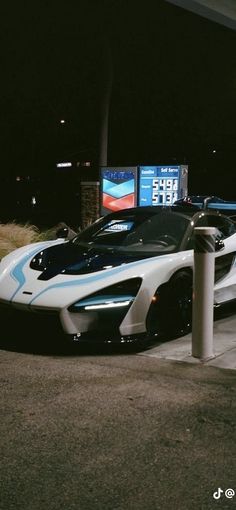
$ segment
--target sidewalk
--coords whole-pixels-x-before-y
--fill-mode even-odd
[[[236,370],[236,316],[228,317],[214,322],[214,335],[213,342],[214,358],[208,361],[202,361],[197,358],[192,357],[192,333],[180,338],[164,343],[159,344],[143,352],[139,353],[139,355],[178,361],[193,363],[204,363],[204,365]]]

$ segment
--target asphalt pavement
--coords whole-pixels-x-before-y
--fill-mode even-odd
[[[1,459],[0,472],[0,510],[185,510],[231,509],[236,507],[236,374],[234,369],[220,368],[210,363],[193,362],[189,357],[189,339],[181,339],[183,351],[177,341],[162,346],[166,353],[157,345],[141,353],[129,352],[124,345],[115,351],[109,347],[101,352],[97,349],[85,351],[57,353],[55,349],[47,353],[35,346],[33,337],[31,345],[24,346],[19,339],[5,336],[0,339],[0,381],[1,385],[0,402],[1,411],[0,432]],[[216,325],[225,338],[227,325],[234,329],[235,322],[227,323],[224,319]],[[231,347],[226,353],[234,353],[233,336]],[[177,344],[180,349],[177,355]]]

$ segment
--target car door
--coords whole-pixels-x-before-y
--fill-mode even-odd
[[[215,227],[217,231],[215,236],[217,240],[223,241],[223,247],[218,252],[216,244],[215,269],[215,282],[216,286],[215,295],[215,300],[220,303],[236,299],[236,228],[234,223],[228,218],[224,216],[215,214],[206,214],[198,219],[195,225],[197,227]],[[231,238],[230,243],[228,240]]]

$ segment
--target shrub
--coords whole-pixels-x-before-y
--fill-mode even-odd
[[[71,229],[64,223],[60,223],[56,226],[44,231],[40,231],[38,227],[27,223],[23,225],[24,224],[18,224],[14,222],[3,224],[0,223],[0,259],[12,251],[18,248],[34,242],[45,241],[49,240],[56,239],[56,233],[58,228],[65,227],[69,228],[69,238],[73,238],[76,233]]]
[[[38,240],[39,232],[36,226],[25,224],[27,225],[22,225],[18,224],[14,223],[0,224],[0,258],[1,258],[10,252],[20,247],[34,242]]]

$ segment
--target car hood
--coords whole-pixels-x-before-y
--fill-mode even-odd
[[[146,281],[142,293],[153,294],[158,286],[165,282],[178,263],[189,265],[189,256],[192,260],[191,252],[171,254],[147,256],[140,253],[135,256],[128,254],[108,253],[104,250],[79,249],[69,243],[62,243],[58,245],[46,244],[33,245],[17,250],[3,259],[0,265],[0,302],[11,304],[17,307],[28,309],[32,307],[47,310],[62,310],[77,300],[108,286],[132,278],[140,277]],[[31,266],[37,263],[37,258],[46,260],[45,276],[47,273],[50,278],[44,280],[39,276],[44,273],[43,269],[34,270]],[[80,263],[81,267],[76,269],[80,274],[75,272],[75,265]],[[38,260],[38,265],[43,261]]]
[[[150,255],[144,254],[138,254],[122,253],[112,248],[107,248],[103,247],[76,245],[72,243],[67,243],[54,246],[48,247],[38,252],[32,259],[30,263],[30,268],[39,272],[38,279],[41,280],[49,280],[60,274],[71,275],[79,275],[92,273],[132,262],[150,257]]]

